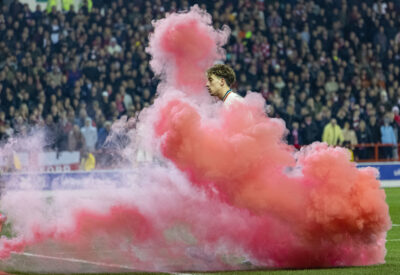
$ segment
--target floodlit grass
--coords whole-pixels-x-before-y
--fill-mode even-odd
[[[388,233],[386,247],[387,248],[386,263],[382,265],[363,267],[332,268],[326,269],[289,270],[271,270],[249,271],[234,271],[220,272],[198,273],[195,274],[232,275],[237,274],[241,275],[246,274],[254,275],[267,274],[276,274],[280,275],[291,274],[297,275],[304,274],[336,274],[383,274],[387,275],[396,274],[400,274],[400,226],[394,226]],[[394,225],[400,225],[400,188],[390,188],[385,189],[387,196],[387,201],[389,205],[391,218]],[[126,274],[162,274],[160,273],[121,273],[121,275]],[[26,273],[12,273],[15,274],[28,274]]]
[[[229,275],[238,274],[245,274],[258,275],[267,273],[270,274],[277,274],[281,275],[290,274],[296,275],[307,274],[320,274],[324,275],[337,274],[384,274],[388,275],[395,274],[400,274],[400,226],[393,226],[391,230],[388,233],[386,247],[387,248],[386,263],[382,265],[362,267],[331,268],[327,269],[289,270],[265,271],[247,271],[225,272],[211,273],[216,275],[219,274]],[[386,188],[387,202],[389,205],[390,216],[393,224],[398,225],[400,224],[400,188]]]

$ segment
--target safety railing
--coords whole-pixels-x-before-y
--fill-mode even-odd
[[[364,144],[353,145],[352,148],[354,156],[354,160],[358,162],[366,162],[397,161],[399,158],[399,150],[400,146],[399,145],[375,143],[370,143]]]

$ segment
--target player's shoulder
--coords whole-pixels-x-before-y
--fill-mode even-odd
[[[234,92],[233,93],[232,91],[231,96],[237,99],[243,99],[243,97],[238,94]]]
[[[240,101],[238,102],[243,101],[243,97],[238,94],[234,92],[231,92],[224,102],[225,103],[223,104],[228,106],[235,102]]]

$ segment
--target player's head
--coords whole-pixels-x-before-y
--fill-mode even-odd
[[[209,92],[212,96],[217,96],[222,97],[227,90],[231,88],[229,87],[235,82],[236,78],[235,74],[233,70],[230,66],[223,64],[217,64],[207,70],[207,83],[206,85]]]

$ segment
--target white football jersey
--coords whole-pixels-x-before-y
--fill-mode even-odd
[[[244,99],[241,96],[231,91],[229,91],[224,97],[223,101],[225,106],[229,106],[230,105],[234,102],[238,101],[242,101]]]

